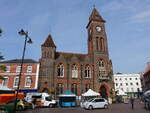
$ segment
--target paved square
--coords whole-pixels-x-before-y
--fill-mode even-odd
[[[133,110],[131,108],[131,104],[123,104],[125,103],[117,104],[113,104],[109,106],[109,109],[103,109],[87,110],[83,109],[79,107],[67,108],[59,108],[61,107],[55,108],[36,108],[35,110],[31,110],[19,111],[16,113],[150,113],[150,111],[144,109],[144,104],[140,103],[140,101],[136,101],[135,104],[135,106]]]

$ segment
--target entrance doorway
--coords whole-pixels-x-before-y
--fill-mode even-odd
[[[102,98],[106,98],[107,100],[108,97],[107,90],[105,86],[104,85],[100,87],[100,93],[102,97]]]

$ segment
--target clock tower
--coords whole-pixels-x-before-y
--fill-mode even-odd
[[[99,13],[96,9],[97,8],[94,8],[89,18],[89,22],[87,26],[88,34],[88,54],[91,58],[94,65],[94,72],[93,77],[94,75],[94,81],[93,85],[95,90],[101,93],[101,94],[104,98],[108,98],[106,97],[110,96],[110,93],[109,93],[112,88],[111,86],[113,86],[112,77],[112,64],[110,59],[109,58],[108,47],[107,40],[107,36],[105,30],[105,24],[106,22]]]
[[[89,22],[87,26],[88,32],[88,51],[89,55],[91,53],[97,52],[95,53],[102,53],[106,55],[108,55],[108,49],[107,38],[105,30],[105,22],[106,22],[100,15],[96,9],[97,8],[94,8],[90,17],[89,18]]]

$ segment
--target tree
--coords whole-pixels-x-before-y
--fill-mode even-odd
[[[0,70],[6,71],[6,66],[0,65]],[[4,58],[1,54],[0,56],[0,60],[3,60]],[[2,30],[0,27],[0,36],[1,36],[3,31]],[[4,79],[4,77],[0,76],[0,79]]]
[[[2,65],[0,65],[0,70],[6,71],[6,66]],[[0,55],[0,60],[3,60],[4,58],[4,57]],[[0,76],[0,79],[4,79],[4,77]]]
[[[2,30],[0,27],[0,36],[1,36],[3,31]]]

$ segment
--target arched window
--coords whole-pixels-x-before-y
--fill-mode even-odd
[[[105,51],[104,39],[101,37],[100,40],[100,49],[101,51]]]
[[[85,68],[85,78],[90,78],[91,76],[91,70],[89,65],[88,64]]]
[[[102,59],[98,62],[99,72],[99,76],[105,76],[106,75],[105,64],[103,60]]]
[[[74,63],[72,66],[72,78],[77,78],[78,76],[78,69],[76,65]]]
[[[77,94],[77,84],[72,84],[71,87],[71,92],[75,94]]]
[[[105,67],[104,61],[102,60],[100,60],[99,63],[99,68],[104,67]]]
[[[57,96],[58,95],[63,93],[63,89],[64,85],[60,83],[58,84],[57,85],[57,89],[56,87],[57,91],[56,89]]]
[[[97,36],[96,39],[96,50],[99,51],[99,40]]]
[[[27,76],[25,80],[25,87],[30,87],[31,85],[31,77],[29,76]]]
[[[57,71],[58,77],[64,77],[64,68],[63,64],[59,64],[57,68]]]

